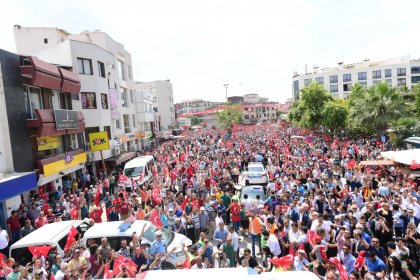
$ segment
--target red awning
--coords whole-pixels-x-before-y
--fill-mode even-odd
[[[36,86],[43,87],[56,90],[61,90],[61,82],[62,80],[61,75],[57,66],[48,63],[33,57],[29,57],[31,65],[27,66],[21,66],[21,70],[22,74],[31,77],[31,84]]]
[[[78,75],[70,71],[66,70],[62,68],[58,68],[60,72],[62,77],[61,88],[62,91],[67,92],[74,94],[79,94],[80,92],[81,84],[80,86],[80,81]]]

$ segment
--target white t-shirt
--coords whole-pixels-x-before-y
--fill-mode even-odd
[[[1,230],[0,233],[0,250],[2,250],[7,247],[8,243],[8,235],[6,230]]]
[[[270,234],[268,239],[267,241],[267,245],[270,249],[274,256],[279,256],[281,253],[281,249],[279,243],[279,242],[276,236],[272,234]]]

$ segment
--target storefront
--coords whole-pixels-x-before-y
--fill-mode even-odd
[[[18,209],[22,201],[20,194],[24,193],[36,188],[37,184],[37,177],[35,172],[20,172],[17,173],[0,174],[0,225],[2,229],[6,229],[6,223],[7,217],[10,217],[12,210]]]

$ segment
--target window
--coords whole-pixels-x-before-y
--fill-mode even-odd
[[[105,78],[106,74],[105,73],[105,67],[104,63],[103,63],[99,61],[97,61],[98,66],[98,70],[99,76]]]
[[[133,103],[134,103],[135,99],[134,101],[134,94],[133,90],[130,90],[130,102]]]
[[[361,82],[359,83],[362,87],[367,88],[367,82]]]
[[[72,106],[71,97],[72,97],[70,93],[63,92],[59,92],[59,99],[60,105],[59,103],[60,109],[63,109],[72,110]]]
[[[367,72],[358,72],[358,79],[359,81],[363,80],[367,80]]]
[[[385,69],[385,78],[388,78],[392,76],[392,70],[390,69]]]
[[[381,70],[374,70],[376,71],[372,71],[372,79],[377,79],[381,78]]]
[[[397,76],[406,76],[406,68],[397,68]]]
[[[124,132],[126,133],[130,133],[129,119],[129,115],[125,114],[123,116]]]
[[[121,124],[120,119],[118,119],[115,121],[116,127],[117,129],[121,129]]]
[[[153,102],[156,102],[157,100],[157,98],[155,97],[153,97]]]
[[[305,79],[304,82],[305,87],[306,86],[310,84],[312,81],[312,79]]]
[[[132,116],[132,119],[133,127],[136,127],[136,117],[134,113]]]
[[[48,38],[44,38],[44,44],[48,44]]]
[[[111,134],[111,127],[109,126],[104,126],[104,131],[106,131],[108,135],[108,139],[112,139]]]
[[[42,105],[40,89],[39,88],[29,87],[28,88],[29,96],[28,100],[29,104],[28,103],[27,110],[28,116],[26,116],[30,119],[34,119],[38,117],[36,115],[35,113],[35,109],[42,109]]]
[[[120,86],[120,91],[122,103],[123,108],[124,107],[128,107],[127,91],[125,88],[121,87]]]
[[[406,86],[406,78],[398,78],[397,81],[397,86]]]
[[[156,113],[158,113],[158,108],[157,107],[153,107],[153,111]]]
[[[329,79],[330,83],[338,83],[338,75],[333,75],[329,77]]]
[[[95,93],[91,92],[87,93],[81,93],[81,97],[82,109],[95,109],[97,108],[96,101],[96,97]]]
[[[127,69],[128,71],[128,76],[131,80],[132,76],[132,69],[131,65],[128,65]]]
[[[412,84],[419,83],[420,81],[420,76],[412,76],[411,78],[411,82]]]
[[[102,109],[108,109],[108,103],[107,94],[103,94],[102,92],[101,97],[101,101]]]
[[[338,92],[338,85],[330,85],[330,92],[335,93],[333,92]]]
[[[92,65],[92,61],[91,59],[81,58],[78,57],[77,60],[77,65],[78,73],[81,74],[89,75],[93,75]]]
[[[420,74],[420,66],[413,66],[415,67],[411,67],[411,73],[414,74]]]
[[[124,64],[121,60],[117,60],[118,71],[118,75],[121,80],[125,80],[125,77]]]
[[[343,82],[351,82],[351,74],[343,74]]]
[[[348,92],[346,91],[351,91],[352,89],[352,84],[350,83],[346,83],[348,84],[343,84],[343,91]]]
[[[385,79],[385,81],[388,85],[388,86],[392,87],[392,79]]]
[[[324,78],[322,77],[316,77],[315,79],[316,83],[320,84],[324,84]]]
[[[375,86],[382,81],[378,80],[374,80],[372,83],[373,86]]]

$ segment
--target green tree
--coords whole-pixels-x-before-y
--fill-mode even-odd
[[[416,119],[420,119],[420,83],[418,83],[412,88],[412,92],[414,96],[414,116],[418,118]]]
[[[391,123],[402,117],[408,116],[410,113],[410,106],[407,106],[397,88],[392,88],[386,83],[381,83],[366,90],[363,95],[359,92],[351,92],[349,103],[350,106],[349,111],[349,116],[351,125],[360,126],[364,131],[377,132],[382,132],[389,127]]]
[[[296,124],[302,127],[310,128],[314,128],[322,125],[322,119],[323,117],[322,112],[326,103],[333,100],[330,94],[323,85],[320,85],[316,83],[312,83],[302,89],[300,94],[300,98],[293,103],[291,111],[289,113],[289,119]]]
[[[191,120],[191,125],[197,125],[203,122],[202,121],[202,120],[195,116],[193,116],[189,119]]]
[[[390,139],[392,143],[398,147],[402,147],[404,143],[403,140],[407,138],[412,136],[416,136],[420,135],[420,122],[418,118],[405,117],[399,119],[395,122],[393,123],[392,128],[393,131],[390,134]]]
[[[348,114],[348,109],[345,102],[338,100],[334,100],[326,103],[322,111],[322,125],[330,130],[334,135],[337,131],[346,127],[347,120]]]
[[[233,125],[242,123],[243,117],[243,109],[239,106],[241,105],[233,104],[227,104],[222,111],[217,112],[218,124],[219,122],[220,127],[226,129],[229,134],[233,131],[232,130]]]

